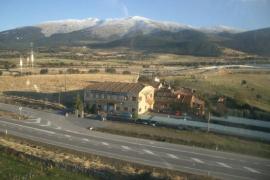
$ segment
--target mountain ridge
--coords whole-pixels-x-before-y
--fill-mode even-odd
[[[0,49],[21,49],[29,47],[30,41],[34,43],[36,47],[78,46],[88,46],[92,48],[104,48],[123,47],[133,48],[142,50],[174,53],[179,54],[186,54],[204,56],[217,56],[221,55],[221,48],[226,47],[254,54],[270,56],[270,28],[265,28],[265,30],[243,31],[225,26],[198,28],[178,23],[163,21],[157,21],[143,17],[137,16],[132,17],[100,20],[96,18],[90,18],[78,20],[74,19],[49,21],[32,26],[17,28],[0,32]]]

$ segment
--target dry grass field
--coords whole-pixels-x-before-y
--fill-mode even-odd
[[[240,102],[246,103],[264,110],[270,112],[270,76],[269,71],[250,71],[230,70],[221,70],[216,70],[204,72],[201,72],[197,74],[187,74],[183,76],[166,77],[170,80],[176,81],[178,85],[185,87],[193,88],[203,93],[209,94],[213,94],[224,95],[235,99]],[[242,83],[243,79],[247,83]]]
[[[82,89],[94,82],[99,81],[101,82],[106,81],[129,82],[134,82],[136,79],[136,75],[109,74],[103,74],[99,73],[97,74],[71,74],[63,75],[65,74],[51,75],[36,75],[16,77],[12,76],[0,76],[0,92],[11,91],[21,91],[44,92],[57,92],[65,90],[65,81],[66,83],[66,90],[69,91],[75,90]]]

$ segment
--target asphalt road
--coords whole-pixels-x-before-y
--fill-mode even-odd
[[[22,121],[0,118],[0,131],[4,132],[7,130],[8,134],[26,138],[32,140],[70,149],[109,157],[147,165],[197,174],[208,175],[224,179],[270,179],[270,160],[256,157],[246,156],[238,154],[210,150],[194,147],[173,144],[135,138],[121,136],[109,134],[86,130],[83,126],[99,126],[103,123],[95,120],[78,120],[47,112],[35,110],[27,108],[23,108],[22,113],[30,115],[30,119]],[[0,104],[0,109],[8,110],[15,112],[19,112],[18,107],[11,105]]]

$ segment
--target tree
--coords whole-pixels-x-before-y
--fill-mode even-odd
[[[241,83],[241,85],[243,85],[247,84],[247,81],[246,80],[242,80]]]
[[[48,74],[48,69],[46,68],[47,69],[42,69],[40,70],[40,74]]]
[[[77,94],[75,102],[75,110],[78,110],[80,114],[83,110],[83,103],[79,94]]]
[[[126,70],[121,73],[123,74],[127,74],[125,75],[131,74],[131,72]]]
[[[107,68],[106,67],[105,72],[110,73],[116,73],[116,69],[114,68]]]

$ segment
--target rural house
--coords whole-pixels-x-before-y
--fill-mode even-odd
[[[111,113],[115,113],[128,112],[132,113],[142,114],[153,108],[154,102],[154,88],[151,86],[146,86],[140,83],[134,83],[112,82],[99,82],[101,83],[96,83],[87,87],[85,91],[84,97],[85,103],[91,106],[95,107],[96,110],[100,112]]]

